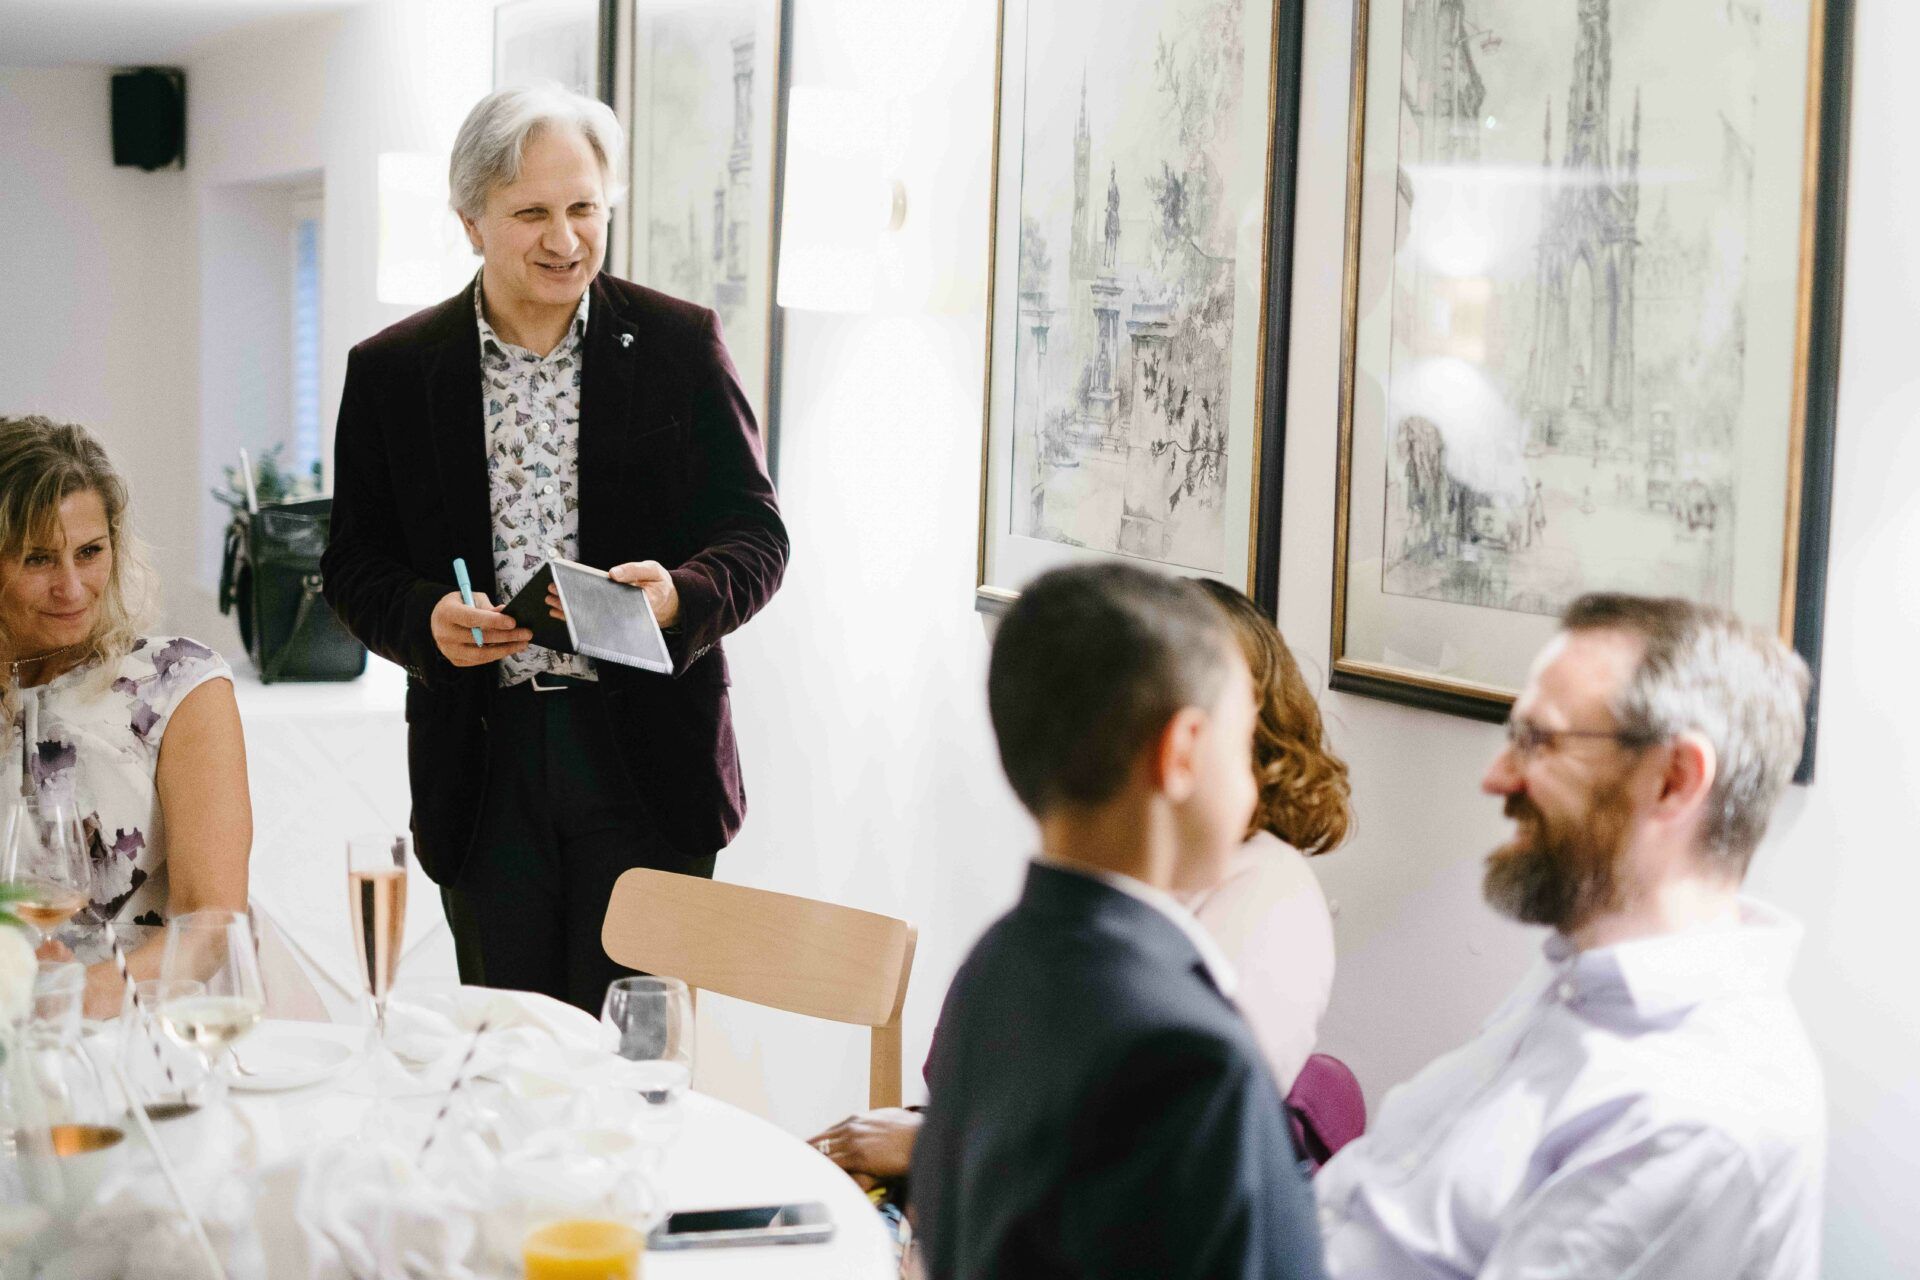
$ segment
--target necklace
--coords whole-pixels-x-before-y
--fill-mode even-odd
[[[10,680],[17,682],[18,674],[21,667],[43,662],[60,656],[80,646],[80,642],[38,655],[8,661]]]

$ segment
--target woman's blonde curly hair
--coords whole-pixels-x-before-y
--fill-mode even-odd
[[[94,680],[102,693],[116,676],[121,662],[140,636],[154,609],[153,575],[143,548],[127,526],[128,491],[102,445],[84,428],[34,415],[0,418],[0,585],[17,569],[29,547],[51,545],[60,540],[60,503],[77,492],[93,492],[100,497],[108,520],[113,562],[93,633],[84,641],[79,663],[95,665]],[[12,743],[19,696],[10,667],[0,679],[0,743]],[[0,625],[0,646],[12,661],[27,656],[16,652],[16,640]]]
[[[1212,579],[1196,579],[1227,615],[1247,661],[1259,702],[1253,753],[1259,793],[1252,829],[1266,829],[1307,856],[1328,852],[1343,842],[1351,826],[1350,789],[1347,764],[1326,748],[1321,714],[1296,662],[1272,620],[1242,592]]]

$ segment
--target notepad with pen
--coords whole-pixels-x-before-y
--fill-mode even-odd
[[[672,673],[673,660],[644,589],[612,580],[605,571],[563,559],[551,559],[507,604],[503,611],[533,632],[533,644],[558,652],[571,653],[660,673]],[[552,617],[545,600],[549,583],[556,587],[566,616],[564,621]]]

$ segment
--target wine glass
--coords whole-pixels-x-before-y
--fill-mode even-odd
[[[176,916],[168,925],[160,976],[164,984],[201,984],[165,987],[157,1012],[163,1030],[178,1043],[197,1052],[214,1084],[215,1100],[224,1092],[225,1076],[217,1067],[228,1048],[255,1027],[264,1014],[265,997],[250,919],[244,911],[208,910]]]
[[[633,1064],[629,1078],[643,1103],[640,1122],[644,1130],[664,1146],[678,1131],[680,1101],[690,1087],[694,1057],[694,1009],[686,983],[670,977],[632,976],[610,982],[603,1004],[602,1022],[617,1033],[619,1055]]]
[[[22,796],[8,809],[4,845],[0,850],[0,883],[12,882],[26,894],[9,908],[34,929],[36,945],[86,905],[92,892],[91,867],[78,806],[69,798]]]
[[[388,997],[396,980],[404,940],[408,884],[407,867],[408,837],[367,835],[351,838],[347,845],[347,871],[350,925],[361,980],[374,1006],[374,1039],[385,1049]]]

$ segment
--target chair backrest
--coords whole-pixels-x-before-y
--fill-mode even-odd
[[[622,874],[615,885],[603,925],[602,944],[608,956],[623,966],[652,974],[681,978],[691,989],[704,989],[773,1008],[871,1028],[870,1106],[898,1106],[902,1095],[900,1021],[917,939],[917,929],[900,919],[812,899],[638,867]]]
[[[1365,1133],[1367,1118],[1364,1096],[1358,1080],[1344,1062],[1327,1054],[1311,1053],[1285,1102],[1296,1146],[1314,1173],[1345,1145]]]

